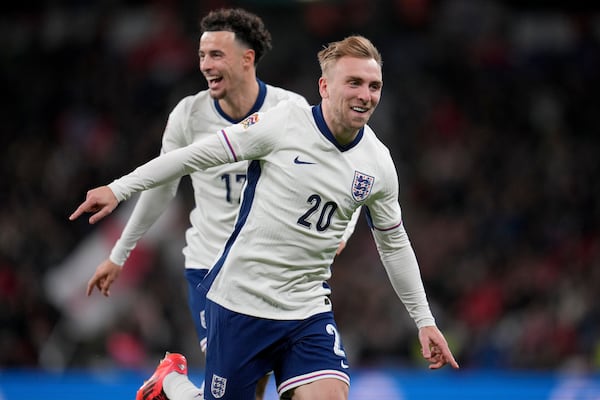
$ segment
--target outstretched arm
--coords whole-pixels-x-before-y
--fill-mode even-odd
[[[89,191],[85,200],[69,218],[73,221],[85,212],[92,212],[89,222],[94,224],[112,212],[119,202],[127,199],[137,192],[143,191],[163,184],[190,173],[218,165],[251,159],[259,159],[270,152],[278,138],[277,134],[280,130],[281,120],[286,118],[275,108],[269,112],[269,118],[264,114],[263,122],[249,127],[241,123],[222,130],[218,133],[184,147],[169,152],[158,157],[139,167],[131,173],[112,182],[109,186],[102,186]],[[272,121],[267,122],[271,116]]]
[[[213,166],[236,161],[223,145],[218,134],[190,145],[164,154],[139,167],[129,174],[114,181],[108,186],[102,186],[88,191],[86,199],[68,219],[74,220],[86,212],[93,213],[89,220],[90,224],[94,224],[111,213],[115,209],[119,202],[127,199],[135,193],[159,186],[187,174]]]

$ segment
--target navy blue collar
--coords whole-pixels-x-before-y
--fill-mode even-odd
[[[346,145],[339,144],[332,132],[331,132],[324,119],[322,111],[322,104],[317,105],[312,107],[312,113],[318,128],[325,137],[341,151],[346,151],[354,147],[359,143],[363,136],[364,132],[364,127],[361,128],[353,141]]]
[[[264,103],[267,91],[267,87],[265,83],[257,78],[257,82],[259,86],[259,90],[257,98],[254,104],[248,113],[243,117],[239,119],[234,119],[225,113],[221,107],[217,99],[214,99],[214,104],[217,111],[222,117],[233,124],[239,123],[240,122],[253,113],[258,112]]]

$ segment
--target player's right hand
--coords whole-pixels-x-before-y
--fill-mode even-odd
[[[108,259],[107,259],[97,266],[96,272],[88,282],[87,289],[87,296],[90,296],[95,286],[105,297],[110,297],[110,287],[120,274],[122,267],[114,263]]]
[[[111,189],[107,186],[101,186],[87,192],[86,200],[70,215],[69,220],[75,220],[85,212],[94,213],[89,219],[89,223],[93,224],[99,221],[111,213],[118,206],[118,201]]]

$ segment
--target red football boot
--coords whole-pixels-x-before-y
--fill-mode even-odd
[[[172,372],[187,375],[188,371],[186,358],[182,355],[177,353],[171,353],[167,352],[161,361],[153,374],[138,390],[136,396],[136,400],[169,400],[162,389],[165,376]]]

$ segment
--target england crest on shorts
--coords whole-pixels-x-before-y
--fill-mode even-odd
[[[355,170],[354,179],[352,185],[352,195],[355,201],[360,202],[364,201],[370,193],[373,186],[374,181],[375,177],[360,172]]]
[[[213,375],[211,385],[211,394],[216,398],[220,398],[224,396],[226,388],[227,379],[214,374]]]

